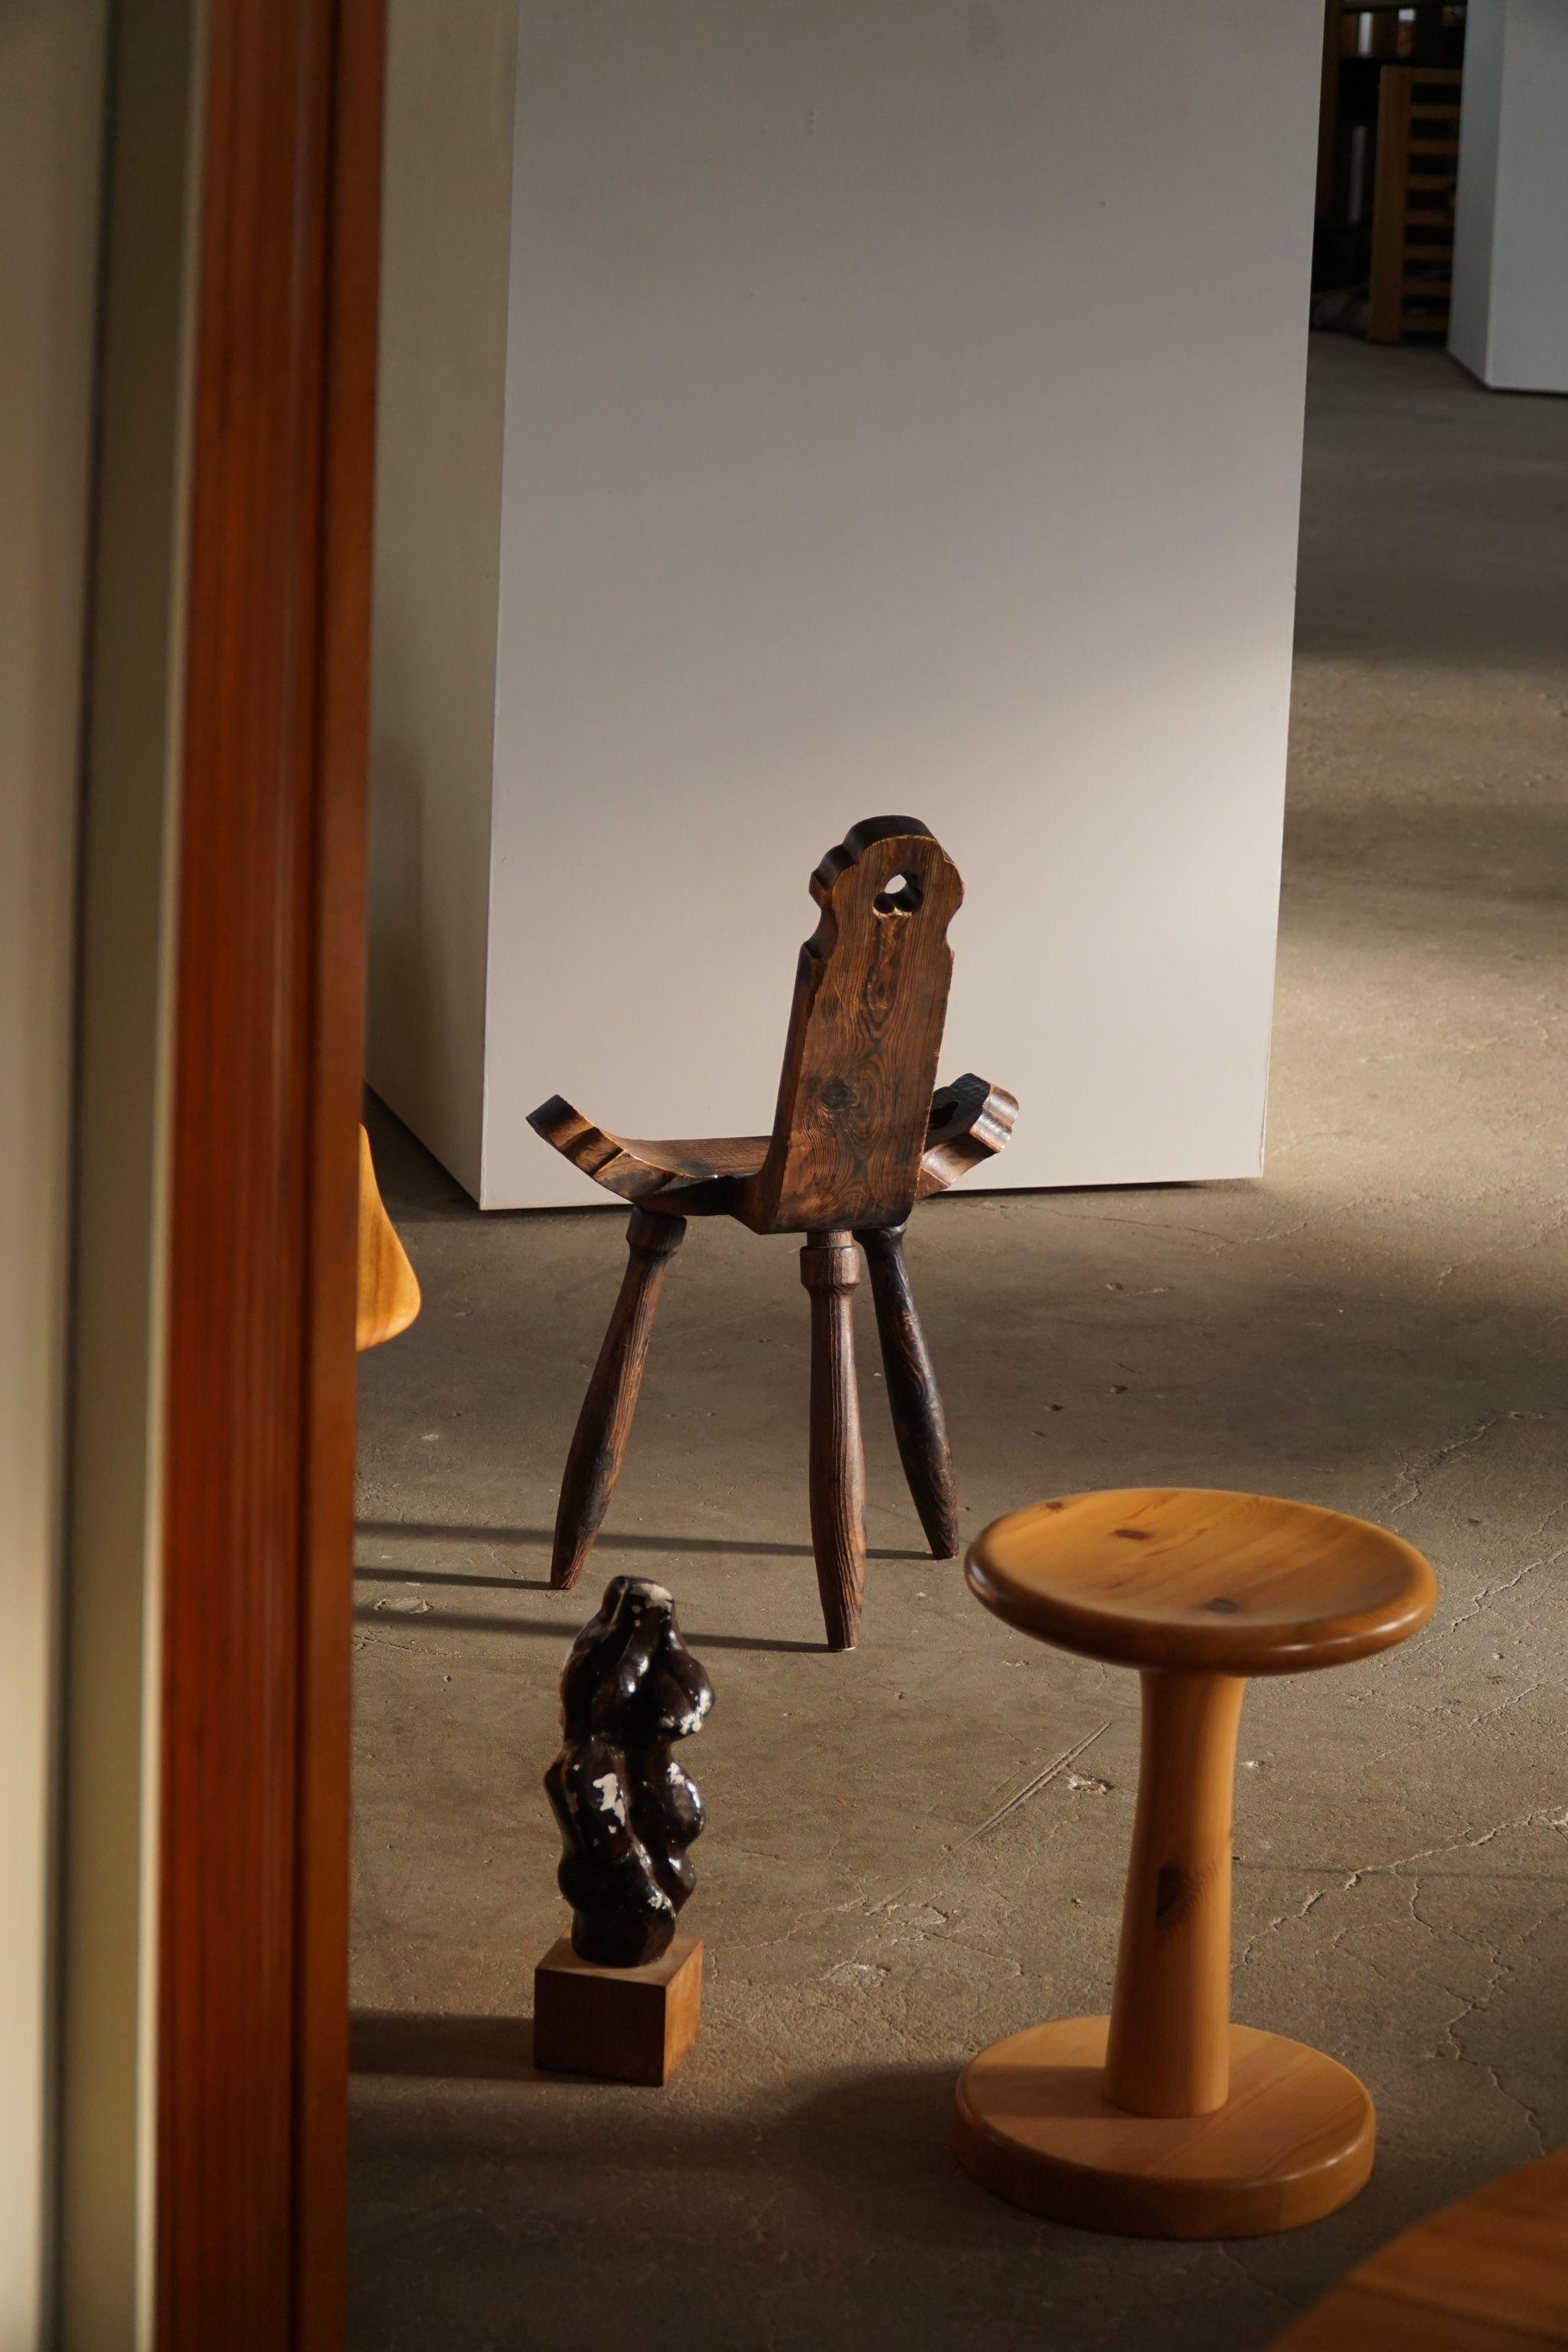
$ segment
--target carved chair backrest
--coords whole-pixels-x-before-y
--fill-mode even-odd
[[[761,1231],[791,1232],[901,1223],[914,1203],[931,1105],[952,970],[947,928],[963,898],[962,878],[929,830],[916,819],[889,815],[857,824],[815,871],[809,887],[822,912],[817,930],[801,950],[773,1134],[766,1160],[751,1185],[749,1222]]]

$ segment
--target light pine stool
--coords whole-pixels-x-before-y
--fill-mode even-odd
[[[1435,1608],[1437,1585],[1426,1559],[1399,1538],[1369,1523],[1304,1504],[1228,1491],[1138,1489],[1072,1496],[1031,1506],[994,1521],[971,1548],[965,1570],[971,1588],[989,1610],[1032,1638],[1142,1674],[1143,1748],[1111,2015],[1058,2021],[1016,2034],[981,2053],[963,2073],[956,2097],[955,2151],[976,2179],[1006,2200],[1058,2221],[1128,2235],[1203,2239],[1258,2234],[1316,2221],[1355,2195],[1372,2169],[1375,2113],[1363,2084],[1338,2062],[1300,2043],[1229,2021],[1231,1828],[1236,1739],[1247,1677],[1345,1664],[1395,1644],[1419,1629]]]

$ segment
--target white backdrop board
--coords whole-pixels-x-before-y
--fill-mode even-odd
[[[1471,0],[1468,10],[1449,338],[1452,354],[1490,388],[1568,394],[1568,10],[1562,0]]]
[[[973,1068],[1012,1087],[1024,1108],[988,1182],[1076,1185],[1255,1174],[1261,1164],[1286,740],[1321,12],[1312,0],[524,0],[518,18],[503,383],[494,363],[458,370],[408,310],[417,277],[398,247],[396,204],[427,251],[461,191],[466,253],[491,253],[494,221],[474,218],[475,162],[510,18],[475,72],[481,23],[500,11],[468,0],[473,91],[451,110],[460,158],[432,154],[430,59],[420,88],[416,189],[405,188],[391,210],[386,293],[371,1081],[488,1207],[557,1204],[605,1197],[533,1137],[527,1112],[557,1089],[607,1126],[630,1133],[756,1132],[770,1118],[812,865],[857,817],[911,812],[938,833],[966,878],[942,1075]],[[442,432],[430,379],[443,380],[475,499],[500,418],[493,635],[455,656],[427,553],[430,465],[452,491],[450,448],[421,464],[420,434]],[[394,0],[390,194],[399,173],[399,10]],[[472,677],[494,678],[473,750]],[[444,545],[466,526],[449,496],[436,525]]]

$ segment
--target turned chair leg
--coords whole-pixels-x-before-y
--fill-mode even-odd
[[[835,1229],[812,1234],[801,1251],[801,1276],[811,1297],[812,1331],[809,1475],[811,1523],[818,1583],[829,1649],[842,1651],[856,1647],[861,1617],[866,1554],[864,1465],[854,1349],[853,1296],[859,1276],[854,1239],[848,1231]]]
[[[667,1266],[688,1229],[684,1218],[633,1208],[627,1230],[628,1264],[577,1423],[562,1486],[555,1527],[551,1580],[554,1589],[571,1589],[580,1574],[598,1532],[620,1469],[640,1389],[648,1344]]]
[[[957,1496],[943,1407],[913,1299],[903,1252],[904,1224],[858,1233],[869,1267],[888,1397],[905,1475],[933,1558],[953,1559],[960,1549]]]

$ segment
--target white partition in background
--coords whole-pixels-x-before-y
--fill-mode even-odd
[[[603,1200],[527,1129],[526,1112],[552,1090],[627,1133],[752,1132],[769,1122],[810,867],[858,816],[909,811],[939,834],[966,878],[943,1074],[974,1067],[1020,1096],[1018,1132],[990,1181],[1033,1187],[1257,1173],[1266,1093],[1292,614],[1321,11],[1315,0],[455,0],[436,43],[420,0],[393,0],[373,887],[371,1082],[489,1207]],[[516,29],[514,138],[500,134]]]
[[[1468,0],[1448,349],[1491,388],[1568,394],[1568,8],[1563,0]]]

